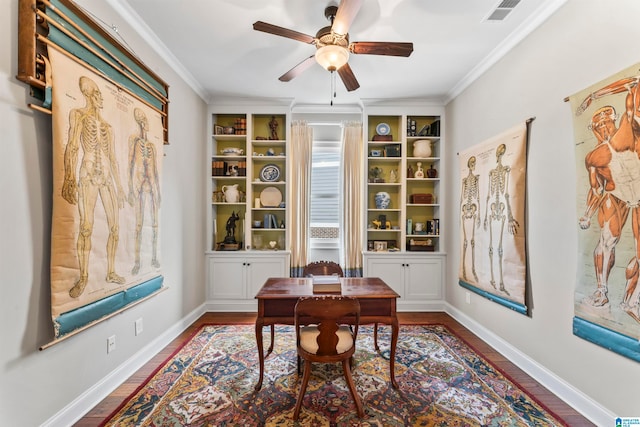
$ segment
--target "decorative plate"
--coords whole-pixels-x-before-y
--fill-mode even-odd
[[[279,167],[274,164],[267,164],[261,169],[260,174],[260,179],[265,182],[274,182],[279,180],[281,172]]]
[[[262,207],[278,207],[282,201],[282,194],[278,188],[271,186],[263,189],[260,195],[260,199]]]
[[[378,135],[388,135],[390,132],[390,127],[388,124],[384,123],[379,123],[376,127],[376,131]]]

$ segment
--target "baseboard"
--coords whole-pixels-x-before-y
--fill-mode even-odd
[[[56,414],[40,426],[47,427],[66,427],[72,425],[82,417],[149,361],[206,312],[204,303],[191,312],[123,363]]]
[[[446,302],[444,311],[484,341],[530,376],[596,425],[611,425],[615,419],[615,415],[587,396],[551,372],[481,325],[461,311]]]
[[[248,313],[252,313],[257,312],[257,300],[209,300],[204,304],[205,312],[229,312]]]

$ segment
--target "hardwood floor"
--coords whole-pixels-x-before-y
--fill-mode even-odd
[[[486,358],[524,388],[550,410],[572,427],[593,426],[588,420],[522,371],[487,344],[445,313],[403,313],[398,313],[400,324],[409,324],[439,323],[445,325],[457,334]],[[161,365],[201,325],[209,323],[253,323],[255,319],[255,313],[206,313],[172,342],[149,361],[146,365],[133,375],[75,424],[76,427],[96,426],[116,409],[116,407],[141,385],[155,369]]]

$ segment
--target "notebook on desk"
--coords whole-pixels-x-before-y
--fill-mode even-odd
[[[311,276],[313,287],[313,293],[341,293],[341,285],[340,281],[339,276],[335,275],[313,275]]]

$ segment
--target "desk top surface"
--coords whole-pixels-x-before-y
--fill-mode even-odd
[[[361,299],[367,298],[378,299],[398,298],[400,296],[381,279],[368,277],[362,278],[340,278],[341,286],[341,293],[313,293],[312,278],[291,278],[283,277],[281,278],[269,278],[262,287],[255,297],[257,299],[281,299],[298,298],[307,296],[336,295],[352,296]]]

